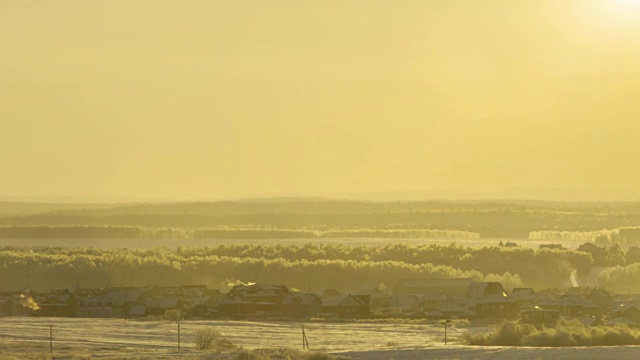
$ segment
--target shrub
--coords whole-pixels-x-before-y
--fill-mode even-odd
[[[231,341],[227,339],[222,337],[221,333],[213,327],[205,327],[197,330],[194,335],[194,341],[195,347],[199,350],[231,350],[237,348]]]
[[[164,313],[164,319],[170,321],[179,321],[181,318],[181,312],[178,310],[166,310]]]
[[[236,355],[233,360],[265,360],[270,358],[254,351],[248,350],[243,350],[236,354]]]
[[[239,352],[235,355],[234,360],[258,360],[277,359],[300,360],[342,360],[347,358],[332,355],[320,352],[313,352],[301,351],[288,348],[265,348],[261,349],[247,350],[246,349]]]
[[[501,346],[528,346],[551,347],[576,346],[606,346],[629,345],[640,345],[640,330],[634,329],[624,324],[618,324],[614,326],[586,326],[575,320],[561,320],[555,327],[538,329],[532,325],[512,322],[503,322],[495,332],[475,335],[465,335],[465,342],[470,345]]]

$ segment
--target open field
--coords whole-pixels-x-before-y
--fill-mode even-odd
[[[176,323],[152,321],[126,321],[119,319],[28,318],[13,317],[0,318],[0,341],[10,349],[19,346],[34,354],[46,354],[49,350],[49,325],[53,326],[53,340],[54,354],[63,354],[73,352],[80,354],[104,354],[109,356],[146,353],[154,356],[162,356],[177,353],[178,337],[178,327]],[[434,325],[344,323],[304,323],[310,348],[315,351],[338,353],[349,351],[364,352],[375,350],[380,351],[392,349],[416,349],[437,344],[443,340],[443,329]],[[203,321],[184,321],[180,323],[181,335],[182,353],[198,356],[202,354],[193,349],[193,333],[200,328],[213,326],[234,343],[247,349],[283,347],[301,349],[301,323],[293,322],[276,323],[233,321]],[[450,340],[460,339],[462,333],[456,329],[449,329]]]
[[[111,319],[26,318],[6,317],[0,319],[0,342],[1,358],[14,359],[49,359],[49,324],[53,325],[54,355],[56,359],[107,358],[168,359],[177,357],[188,358],[232,358],[234,354],[214,354],[193,350],[192,335],[200,327],[214,326],[227,338],[246,349],[269,348],[282,348],[301,349],[301,323],[288,322],[280,323],[225,321],[181,321],[181,334],[182,350],[177,349],[177,324],[166,322],[127,321]],[[493,326],[476,326],[468,328],[450,330],[452,344],[443,345],[443,329],[434,325],[342,323],[305,323],[310,349],[356,359],[415,359],[422,358],[445,359],[510,359],[514,358],[533,359],[601,359],[605,358],[636,359],[640,348],[632,346],[574,348],[482,347],[465,346],[458,343],[463,332],[475,332],[490,331]]]
[[[125,321],[121,319],[51,318],[5,317],[0,319],[0,340],[5,341],[23,341],[48,345],[49,337],[49,325],[53,325],[54,341],[54,348],[69,346],[94,347],[117,347],[156,350],[177,348],[178,330],[176,323],[161,321]],[[444,333],[441,327],[434,325],[345,323],[304,323],[309,344],[312,350],[330,352],[363,351],[394,348],[401,349],[413,349],[440,343],[443,339]],[[195,320],[180,322],[182,345],[187,348],[193,348],[193,333],[199,328],[212,326],[218,329],[222,335],[243,348],[282,347],[301,348],[301,322],[274,322],[221,321]],[[449,340],[460,339],[462,330],[449,329]]]
[[[72,247],[92,247],[108,249],[117,248],[130,248],[149,249],[157,247],[166,247],[173,249],[180,247],[215,247],[221,245],[273,245],[332,244],[339,244],[347,246],[376,246],[381,247],[391,244],[423,245],[436,244],[445,245],[456,242],[462,245],[471,247],[496,246],[501,242],[505,243],[511,241],[521,246],[536,249],[542,244],[552,243],[561,244],[568,249],[575,249],[583,242],[574,240],[555,240],[551,241],[533,240],[524,238],[498,239],[491,238],[462,240],[440,239],[353,238],[346,239],[342,238],[324,238],[318,239],[306,238],[298,239],[294,238],[276,239],[62,239],[58,238],[46,239],[12,239],[0,239],[0,246],[49,246]]]

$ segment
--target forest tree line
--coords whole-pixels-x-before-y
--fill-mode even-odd
[[[604,249],[603,261],[612,261],[609,268],[590,280],[597,263],[591,252],[580,251],[494,247],[470,248],[455,244],[444,246],[439,245],[417,246],[398,244],[379,247],[328,245],[319,246],[310,244],[303,246],[222,245],[210,248],[180,248],[173,250],[162,248],[147,250],[40,247],[0,247],[0,289],[18,289],[30,286],[36,289],[62,288],[77,285],[85,287],[120,286],[141,286],[151,283],[174,285],[205,284],[219,289],[238,281],[276,283],[306,289],[311,282],[312,290],[319,291],[330,287],[345,291],[373,287],[383,283],[390,287],[398,280],[410,278],[445,278],[470,277],[477,281],[500,281],[508,288],[527,286],[535,289],[570,287],[572,273],[576,272],[581,285],[601,286],[616,291],[640,291],[640,253],[636,252],[633,259],[616,247],[595,249]]]
[[[80,205],[76,208],[70,208],[68,204],[56,208],[52,205],[33,205],[29,213],[30,206],[13,204],[17,210],[11,212],[12,206],[0,202],[0,226],[97,226],[182,229],[186,230],[231,228],[238,229],[278,229],[301,231],[307,237],[315,231],[392,230],[434,230],[460,231],[479,234],[483,238],[525,238],[539,234],[555,236],[557,232],[590,232],[636,225],[640,226],[640,203],[556,203],[534,202],[428,202],[371,202],[316,200],[299,200],[289,201],[277,200],[123,205]]]
[[[592,242],[597,245],[606,246],[618,245],[624,248],[628,248],[634,246],[640,246],[640,227],[625,227],[613,229],[607,229],[595,231],[578,232],[562,231],[538,231],[529,233],[529,239],[536,240],[552,240],[550,241],[564,240],[586,242]]]
[[[464,231],[452,230],[406,229],[369,229],[335,230],[274,229],[270,228],[233,228],[199,229],[164,228],[146,228],[130,226],[0,226],[0,238],[46,238],[91,239],[301,239],[324,238],[395,238],[444,239],[458,240],[479,239],[479,234]]]

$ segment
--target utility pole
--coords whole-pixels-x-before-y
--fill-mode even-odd
[[[444,344],[447,345],[447,327],[448,327],[450,323],[449,314],[450,301],[451,301],[449,296],[447,295],[445,298],[446,303],[445,304],[445,314],[446,318],[444,326],[445,328]]]
[[[181,345],[181,338],[180,327],[180,323],[178,320],[177,324],[178,328],[178,351],[180,351]]]
[[[302,341],[303,349],[309,350],[309,347],[305,331],[304,326],[303,324],[302,326]]]
[[[444,331],[444,344],[447,345],[447,329],[450,323],[450,320],[448,319],[445,320]]]

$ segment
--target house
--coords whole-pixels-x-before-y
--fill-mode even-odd
[[[96,295],[100,291],[96,289],[82,288],[77,285],[76,286],[66,289],[67,292],[75,296],[76,298],[81,299],[88,298]]]
[[[623,322],[638,325],[640,325],[640,304],[635,303],[633,304],[627,304],[621,305],[612,312],[616,318],[622,318]]]
[[[341,295],[329,298],[323,300],[321,308],[321,312],[324,314],[329,314],[345,317],[366,316],[370,314],[370,295],[350,295]]]
[[[539,247],[541,249],[553,249],[560,250],[564,249],[562,245],[563,244],[557,244],[552,243],[548,244],[540,244]]]
[[[36,316],[53,317],[76,317],[78,314],[78,308],[79,300],[73,295],[66,290],[58,293],[52,292],[39,295],[35,297],[35,301],[38,305],[38,309],[32,311],[32,315]]]
[[[520,312],[520,322],[525,324],[540,325],[554,326],[559,318],[559,314],[557,310],[546,310],[538,308],[532,309],[524,310]]]
[[[468,286],[472,283],[472,279],[468,278],[454,278],[450,279],[408,279],[400,280],[393,286],[393,295],[416,295],[439,294],[443,294],[449,296],[464,296],[467,291]]]
[[[18,314],[18,305],[13,297],[13,296],[8,295],[10,296],[0,296],[0,316],[3,315],[14,315]]]
[[[423,308],[423,302],[421,298],[417,295],[397,295],[391,297],[390,303],[385,312],[389,313],[404,314],[414,314],[422,312]]]
[[[515,300],[518,304],[520,309],[525,309],[533,307],[536,300],[536,296],[535,291],[531,288],[514,288],[510,295],[511,298]]]
[[[138,288],[132,287],[123,287],[119,288],[110,288],[101,294],[113,300],[117,303],[121,305],[138,303],[138,304],[146,302],[146,296],[142,290]]]
[[[227,296],[221,299],[218,305],[218,312],[220,316],[225,317],[231,317],[239,315],[255,315],[257,312],[257,304],[253,302],[245,300],[242,296],[236,295],[234,296]]]
[[[110,318],[123,316],[122,308],[111,298],[102,295],[98,295],[89,298],[80,300],[78,307],[78,317],[99,318]]]
[[[467,298],[480,298],[484,296],[491,295],[503,295],[505,298],[507,295],[506,291],[503,287],[501,283],[497,282],[473,282],[468,285],[466,295]]]
[[[558,310],[562,316],[580,317],[581,316],[594,316],[599,317],[603,315],[603,309],[589,300],[583,295],[564,294],[556,300],[559,304]]]
[[[125,318],[132,318],[143,317],[147,315],[147,306],[143,304],[130,304],[128,308],[128,312],[125,314]]]
[[[433,318],[473,318],[477,317],[476,306],[476,299],[469,299],[465,297],[448,297],[443,301],[438,303],[436,307],[431,309],[424,309],[428,317]]]
[[[450,302],[450,298],[448,296],[441,293],[436,294],[428,294],[421,296],[423,311],[430,312],[440,308],[444,308],[447,303]]]
[[[141,289],[130,287],[123,287],[121,288],[110,288],[102,290],[96,295],[80,300],[78,307],[78,316],[83,317],[95,317],[99,318],[122,317],[128,318],[142,316],[146,314],[146,297]]]
[[[358,291],[358,295],[370,295],[370,312],[375,313],[387,312],[391,305],[392,296],[384,290],[384,287],[379,286],[375,288]],[[330,296],[326,296],[325,298],[332,297]]]
[[[149,298],[146,303],[146,311],[148,315],[164,315],[166,311],[171,310],[177,310],[181,312],[183,310],[182,305],[181,299],[177,297],[173,296],[168,296],[164,297],[159,297]]]
[[[321,295],[321,298],[325,299],[326,298],[334,297],[340,295],[342,295],[342,292],[341,292],[336,289],[330,288],[324,290]]]
[[[301,318],[321,314],[322,299],[317,295],[311,294],[291,293],[284,297],[282,304],[282,312],[284,316],[295,318]]]
[[[291,294],[287,287],[283,285],[249,284],[234,286],[226,296],[220,300],[218,307],[218,311],[220,315],[225,316],[246,315],[253,314],[282,314],[282,305],[285,297]]]
[[[492,294],[485,295],[476,299],[476,312],[478,318],[500,318],[504,319],[511,318],[518,318],[519,310],[518,302],[514,299],[508,297],[506,293],[497,294],[496,292]]]
[[[469,285],[466,298],[470,301],[475,302],[475,311],[478,318],[517,318],[519,311],[519,305],[516,299],[509,297],[501,283],[497,282],[474,282]]]

